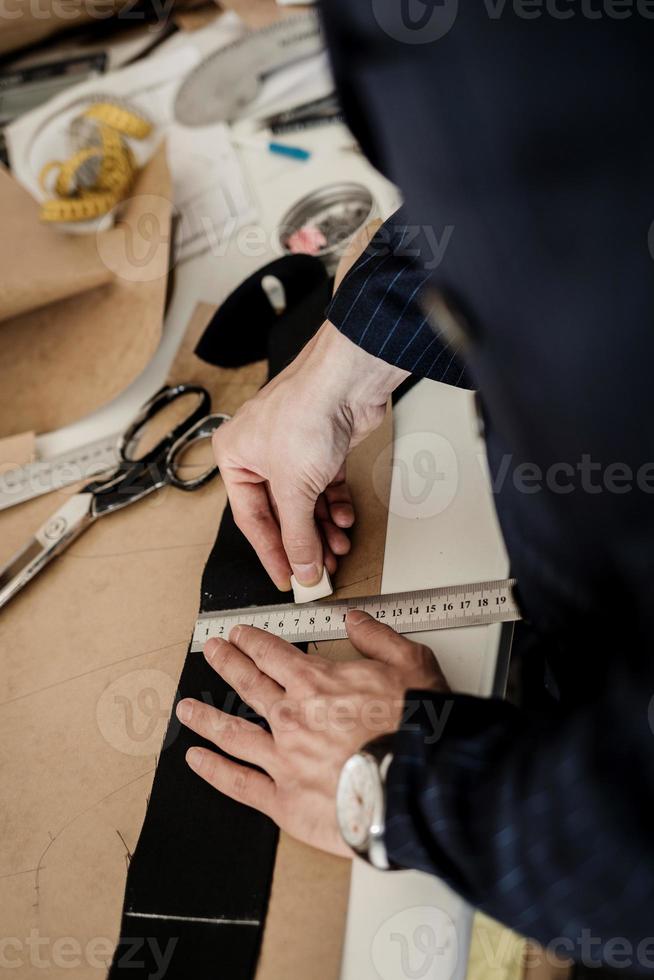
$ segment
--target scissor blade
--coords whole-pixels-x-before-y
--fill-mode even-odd
[[[0,568],[0,609],[52,559],[64,549],[94,518],[92,511],[93,494],[82,492],[71,497],[37,530],[35,534],[20,551],[15,554],[4,567]]]

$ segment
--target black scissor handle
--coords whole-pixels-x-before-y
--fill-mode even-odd
[[[220,470],[215,464],[197,478],[185,480],[178,475],[179,458],[191,445],[204,439],[210,438],[220,425],[231,418],[229,415],[215,413],[199,420],[178,438],[169,451],[166,462],[169,480],[172,485],[182,490],[191,491],[197,489],[207,483],[217,475]]]
[[[126,462],[133,463],[139,461],[133,454],[139,443],[141,434],[147,423],[168,405],[181,397],[191,394],[199,395],[199,403],[171,432],[166,434],[146,455],[155,457],[171,445],[176,443],[185,433],[208,414],[212,403],[209,394],[202,386],[187,384],[180,384],[175,386],[164,386],[146,403],[119,440],[118,449],[121,458]]]

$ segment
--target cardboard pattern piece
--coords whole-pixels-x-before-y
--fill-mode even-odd
[[[0,437],[27,431],[44,432],[56,429],[85,416],[122,392],[148,364],[160,340],[168,274],[172,191],[163,145],[141,172],[116,226],[105,233],[77,238],[40,226],[37,205],[4,173],[0,174],[0,202],[4,222],[5,202],[9,208],[9,234],[2,233],[3,284],[0,297]]]
[[[49,957],[49,977],[91,977],[106,969],[117,939],[127,863],[137,840],[156,761],[197,609],[200,578],[226,499],[220,480],[190,495],[169,488],[98,523],[5,609],[0,620],[0,644],[5,658],[0,698],[0,763],[7,786],[13,786],[11,807],[5,811],[0,859],[0,911],[7,935],[19,937],[22,958],[13,975],[22,978],[37,975],[27,948],[30,934],[46,939],[40,958]],[[281,834],[257,980],[308,975],[337,979],[349,884],[349,862],[321,854]],[[390,413],[382,427],[353,453],[349,474],[359,513],[353,551],[343,563],[335,584],[346,583],[339,595],[366,594],[379,588],[386,520],[378,472],[372,488],[372,465],[390,439]],[[201,383],[211,391],[214,410],[231,413],[259,388],[265,377],[265,363],[234,369],[216,369],[194,356],[193,350],[213,310],[199,307],[171,371],[171,380]],[[6,560],[74,487],[0,513],[0,561]],[[344,640],[327,645],[326,656],[353,656],[353,651]],[[62,403],[76,398],[70,385],[57,390]],[[55,941],[63,937],[70,940],[66,959]]]
[[[42,223],[39,218],[39,206],[27,191],[0,164],[0,211],[3,217],[3,233],[0,239],[0,266],[3,270],[0,285],[0,321],[102,285],[112,280],[112,272],[102,261],[93,241],[86,236],[63,234],[50,225]]]

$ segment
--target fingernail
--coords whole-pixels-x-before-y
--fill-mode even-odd
[[[300,584],[306,587],[310,587],[318,584],[322,576],[322,569],[315,563],[308,564],[297,564],[292,567],[296,578]]]
[[[213,638],[208,640],[204,647],[203,652],[206,660],[211,664],[219,647],[221,641],[217,638]]]
[[[203,751],[199,748],[195,747],[188,750],[185,757],[187,763],[192,769],[197,770],[201,767],[203,756]]]
[[[361,623],[368,618],[368,614],[361,610],[357,609],[349,609],[346,615],[346,620],[348,624],[353,625],[357,625]]]
[[[240,625],[236,625],[230,630],[229,637],[229,641],[237,645],[241,631]]]
[[[177,706],[176,711],[178,719],[185,724],[191,719],[193,712],[192,701],[188,700],[182,700]]]

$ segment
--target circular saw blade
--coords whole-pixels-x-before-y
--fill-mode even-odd
[[[319,53],[325,47],[319,19],[315,13],[311,12],[282,20],[264,29],[252,32],[206,57],[187,77],[181,85],[176,96],[174,111],[177,121],[188,126],[202,126],[222,121],[229,122],[235,120],[256,97],[264,78],[271,73],[295,62]]]

